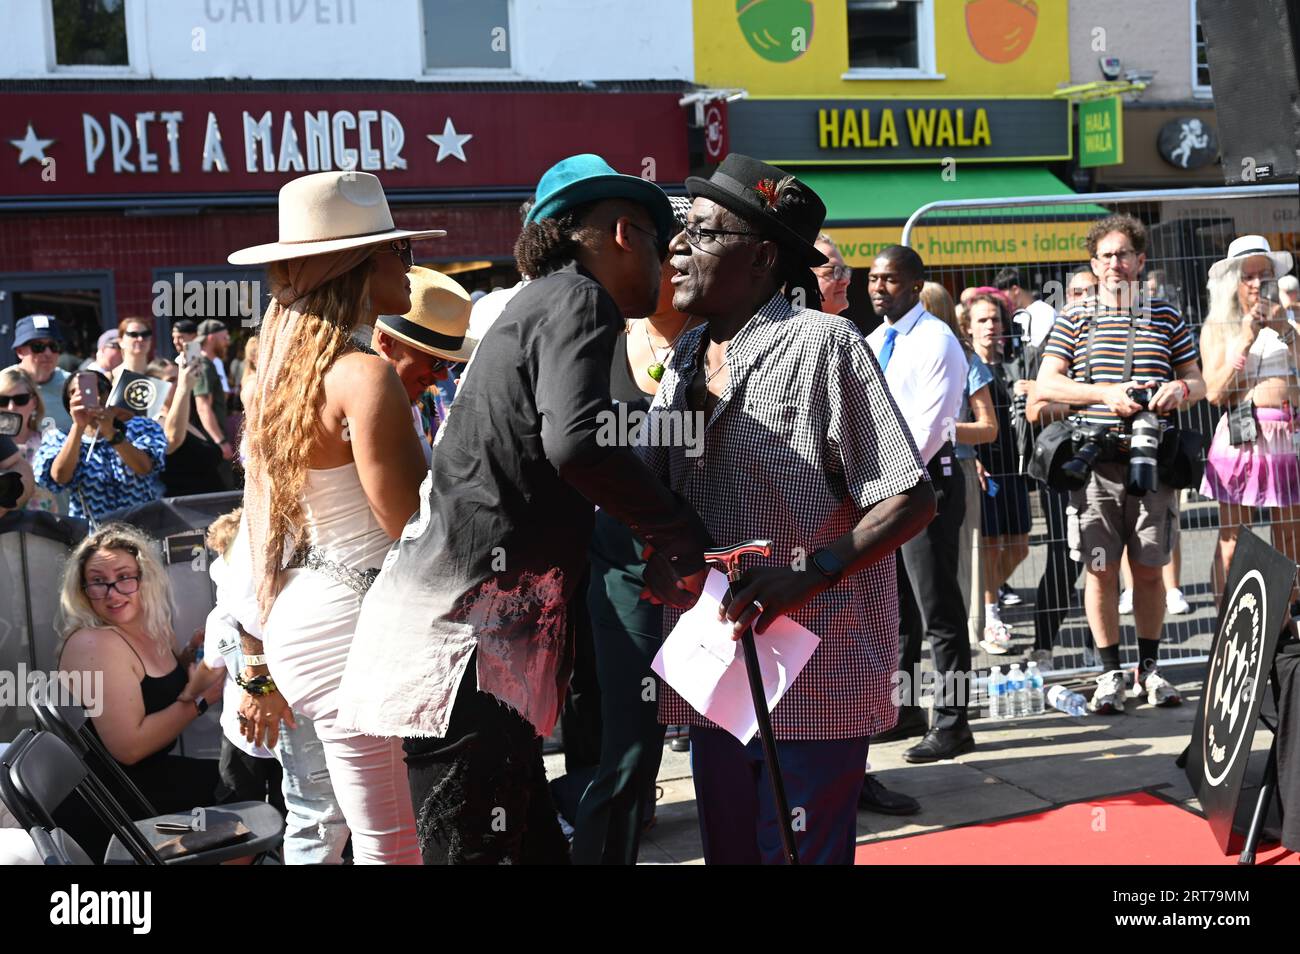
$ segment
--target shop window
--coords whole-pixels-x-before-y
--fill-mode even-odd
[[[849,71],[844,75],[844,79],[940,79],[935,70],[933,0],[847,0]]]
[[[446,70],[509,70],[512,65],[512,46],[514,38],[510,29],[509,0],[422,0],[425,65],[425,72],[440,72]]]
[[[116,323],[112,275],[106,272],[66,273],[51,272],[43,275],[0,275],[0,326],[10,333],[0,336],[0,367],[17,360],[12,351],[12,332],[17,319],[30,314],[49,314],[57,320],[64,338],[65,353],[80,359],[94,357],[98,337],[102,331]]]
[[[1198,97],[1208,97],[1212,96],[1207,46],[1204,33],[1200,23],[1197,0],[1190,0],[1191,6],[1192,42],[1192,86],[1193,94]]]
[[[55,46],[56,64],[61,67],[129,67],[130,63],[127,38],[126,0],[50,0]]]

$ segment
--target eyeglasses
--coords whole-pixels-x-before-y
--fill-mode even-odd
[[[398,255],[406,269],[410,269],[414,265],[413,251],[409,240],[404,239],[391,242],[387,248],[380,247],[380,252],[392,252]]]
[[[733,235],[731,236],[758,237],[755,232],[702,228],[696,224],[686,224],[682,230],[689,244],[703,251],[707,251],[724,245],[721,236]]]
[[[626,222],[630,227],[650,237],[658,255],[661,260],[667,258],[668,254],[668,247],[667,243],[661,243],[659,236],[657,231],[651,231],[629,220]]]
[[[31,342],[27,344],[33,354],[38,355],[45,353],[47,350],[55,354],[59,354],[63,352],[63,347],[61,343],[50,341],[52,342]]]
[[[1137,253],[1131,249],[1123,249],[1113,252],[1103,253],[1099,253],[1094,256],[1097,260],[1104,261],[1110,261],[1114,260],[1123,261],[1133,260],[1137,257]]]
[[[139,587],[140,575],[123,577],[114,582],[104,583],[100,582],[85,584],[82,588],[89,599],[96,600],[105,599],[111,589],[122,595],[129,595],[138,591]]]
[[[852,275],[853,269],[849,266],[841,264],[832,265],[829,264],[817,267],[814,271],[825,277],[828,269],[829,271],[829,277],[834,281],[841,281],[850,279]]]
[[[120,342],[115,341],[113,342],[108,342],[105,346],[111,349],[121,350],[121,346]]]
[[[29,392],[16,395],[0,395],[0,407],[25,407],[30,403],[32,396]]]
[[[140,339],[152,338],[153,334],[152,330],[144,329],[146,330],[128,331],[124,332],[122,336],[126,337]]]

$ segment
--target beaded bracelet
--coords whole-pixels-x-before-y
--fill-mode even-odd
[[[270,675],[265,674],[256,676],[251,679],[245,680],[242,673],[238,673],[235,678],[237,684],[243,689],[253,695],[267,695],[278,690]]]

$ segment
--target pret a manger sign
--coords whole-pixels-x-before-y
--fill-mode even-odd
[[[386,188],[430,189],[533,185],[540,170],[574,152],[600,152],[619,171],[643,175],[646,157],[654,157],[653,179],[679,183],[688,173],[687,127],[675,93],[418,93],[378,91],[198,92],[153,89],[126,93],[3,93],[0,97],[0,196],[42,198],[77,195],[273,192],[292,178],[314,172],[356,169],[380,175]]]

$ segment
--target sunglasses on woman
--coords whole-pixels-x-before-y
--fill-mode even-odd
[[[123,577],[114,582],[98,582],[86,584],[82,587],[88,598],[94,600],[105,599],[111,589],[122,595],[129,595],[135,593],[139,588],[140,575]]]
[[[151,338],[154,333],[150,330],[146,329],[144,330],[127,331],[122,334],[125,337],[140,339],[144,339]]]
[[[6,408],[17,407],[21,408],[26,406],[30,403],[32,395],[28,393],[13,395],[0,395],[0,407]]]
[[[390,251],[398,255],[402,262],[405,268],[409,270],[414,265],[413,251],[409,240],[404,239],[390,242],[387,248],[381,247],[379,252],[386,252]]]

